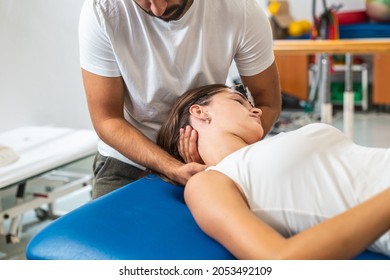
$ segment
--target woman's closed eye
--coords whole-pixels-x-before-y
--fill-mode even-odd
[[[242,94],[235,93],[231,98],[236,101],[242,104],[244,104],[245,100],[246,101],[244,97],[242,96],[240,95]]]
[[[246,108],[252,108],[251,104],[243,97],[242,98],[239,94],[238,96],[234,98],[234,100],[242,105]]]

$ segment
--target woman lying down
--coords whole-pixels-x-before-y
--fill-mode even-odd
[[[185,200],[196,221],[203,231],[223,245],[238,259],[351,259],[367,248],[372,251],[390,256],[390,149],[362,147],[353,143],[337,129],[329,125],[318,123],[308,125],[294,131],[284,133],[262,140],[261,110],[252,106],[244,94],[222,85],[211,85],[188,91],[177,102],[158,137],[158,144],[177,158],[183,161],[178,148],[180,129],[188,125],[192,126],[198,133],[198,152],[208,168],[192,177],[185,186]]]

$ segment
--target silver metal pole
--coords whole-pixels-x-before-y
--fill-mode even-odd
[[[354,98],[353,83],[352,56],[349,52],[346,55],[346,60],[345,65],[346,63],[345,80],[345,89],[344,94],[343,111],[344,132],[349,139],[353,139],[354,113]]]
[[[319,97],[320,97],[321,111],[321,122],[331,124],[333,120],[332,119],[332,108],[330,88],[331,79],[330,78],[331,73],[330,70],[329,55],[327,54],[322,54],[321,57],[321,69],[322,67],[321,74],[321,81]]]

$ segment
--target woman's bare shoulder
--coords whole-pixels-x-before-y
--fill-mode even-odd
[[[234,182],[228,177],[222,173],[215,171],[203,171],[193,176],[187,183],[185,189],[185,199],[189,207],[193,210],[199,207],[214,205],[214,206],[219,205],[221,206],[227,203],[231,203],[232,200],[242,200],[241,194],[238,188]]]
[[[189,179],[185,187],[185,192],[191,192],[195,190],[198,192],[201,191],[211,191],[216,188],[220,188],[221,186],[233,184],[233,181],[228,177],[222,173],[217,171],[211,170],[207,170],[209,171],[203,171],[196,174]]]

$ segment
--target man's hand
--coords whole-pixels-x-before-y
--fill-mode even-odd
[[[189,125],[185,127],[187,128],[181,128],[180,131],[180,136],[178,148],[181,156],[187,164],[193,162],[203,164],[205,163],[203,161],[199,154],[197,146],[198,135],[196,130],[195,130],[190,126]]]
[[[191,162],[192,163],[188,163],[181,166],[176,169],[175,176],[170,176],[172,180],[183,186],[185,186],[187,182],[191,177],[197,173],[205,170],[207,166],[199,163]]]
[[[184,128],[180,128],[180,136],[178,144],[178,149],[181,156],[185,162],[185,165],[181,161],[177,161],[178,165],[172,170],[166,174],[172,180],[176,182],[181,185],[185,186],[188,180],[194,175],[199,172],[203,171],[207,168],[199,154],[197,146],[198,135],[196,130],[195,130],[189,125]],[[174,162],[171,166],[175,166]]]

